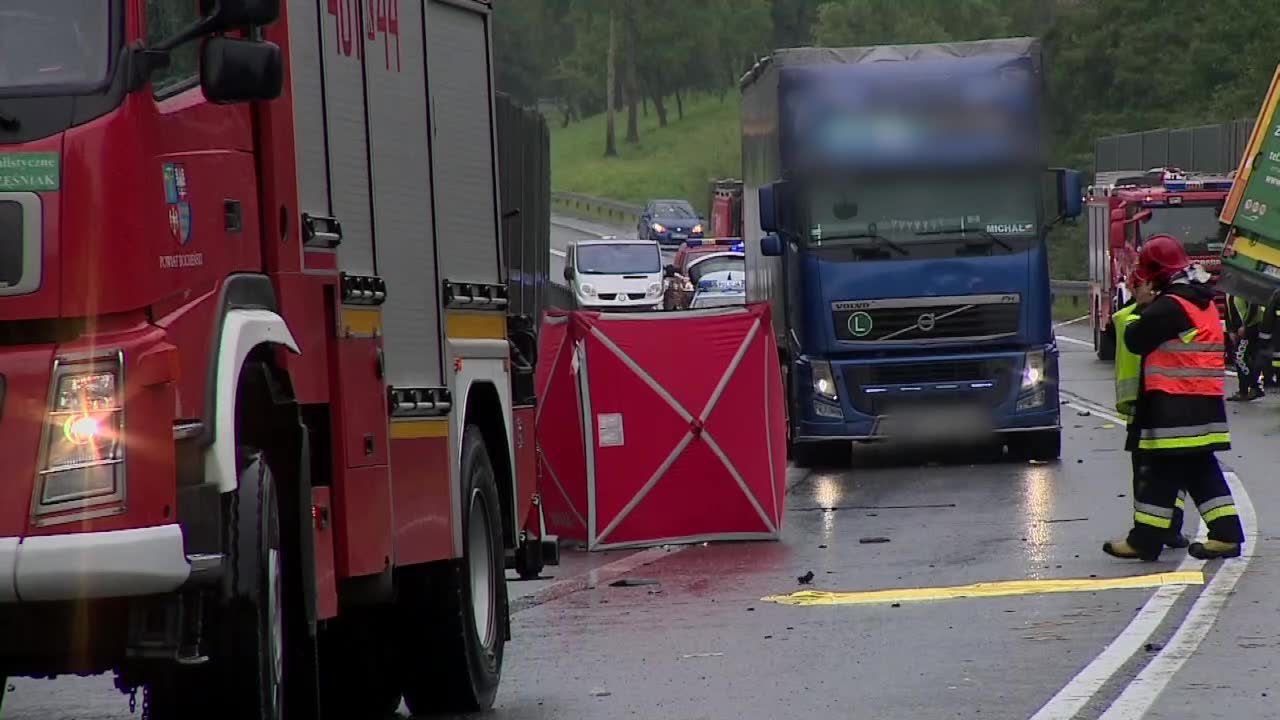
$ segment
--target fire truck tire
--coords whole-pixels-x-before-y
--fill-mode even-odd
[[[1099,360],[1109,362],[1114,361],[1116,349],[1116,336],[1113,330],[1104,331],[1099,327],[1099,323],[1095,323],[1094,330],[1094,345],[1096,354]]]
[[[325,718],[368,718],[376,720],[393,716],[400,704],[401,693],[396,674],[394,655],[386,650],[395,642],[399,628],[395,626],[394,619],[381,609],[371,609],[358,613],[346,611],[329,627],[321,631],[321,703]]]
[[[406,584],[401,594],[402,668],[405,673],[404,694],[409,710],[415,715],[484,711],[492,706],[501,676],[508,608],[501,523],[501,508],[494,470],[480,428],[468,424],[463,437],[461,461],[463,559],[433,566],[420,584]]]
[[[233,511],[230,515],[229,562],[235,598],[226,610],[224,649],[219,660],[225,663],[227,701],[238,710],[226,716],[273,720],[284,717],[286,637],[290,609],[285,590],[286,560],[281,540],[278,491],[275,479],[262,453],[242,448],[238,453],[245,463],[239,474],[237,490],[231,499]]]

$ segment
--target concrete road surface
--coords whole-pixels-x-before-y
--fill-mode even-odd
[[[1280,489],[1275,484],[1280,398],[1230,408],[1235,450],[1221,455],[1248,491],[1236,497],[1252,533],[1246,558],[1205,565],[1170,550],[1155,564],[1124,563],[1101,553],[1102,540],[1122,535],[1131,523],[1129,461],[1122,449],[1123,428],[1110,417],[1111,367],[1092,357],[1087,324],[1061,326],[1064,444],[1061,462],[1042,464],[960,457],[937,460],[857,451],[853,470],[814,474],[791,470],[783,540],[595,554],[570,552],[548,580],[511,584],[515,612],[495,720],[672,718],[718,720],[793,718],[1218,718],[1275,717],[1280,636],[1276,567]],[[761,599],[807,589],[830,591],[917,590],[982,582],[1073,579],[1087,583],[1176,570],[1204,572],[1204,584],[1054,593],[938,600],[803,606],[783,605]],[[4,708],[4,720],[103,720],[129,717],[125,702],[103,678],[18,681]],[[577,222],[556,228],[556,246],[596,228]],[[658,584],[613,588],[620,577],[652,579]],[[812,572],[812,585],[797,583]]]

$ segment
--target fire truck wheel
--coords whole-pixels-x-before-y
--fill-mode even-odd
[[[1109,362],[1115,360],[1116,344],[1116,336],[1114,331],[1104,331],[1099,328],[1097,323],[1095,323],[1094,332],[1094,345],[1096,354],[1099,360]]]
[[[266,720],[276,720],[284,716],[285,638],[287,604],[284,586],[286,567],[282,550],[276,481],[262,454],[254,451],[242,451],[239,456],[247,460],[239,475],[237,491],[232,499],[230,551],[229,559],[235,598],[227,610],[228,623],[223,653],[219,653],[228,682],[229,701],[240,710],[233,716]]]
[[[494,470],[480,428],[469,424],[463,436],[461,462],[463,559],[436,566],[422,584],[407,583],[401,596],[402,626],[402,668],[406,672],[404,694],[409,709],[414,715],[483,711],[492,706],[499,682],[504,652],[508,608],[501,524],[502,513]]]

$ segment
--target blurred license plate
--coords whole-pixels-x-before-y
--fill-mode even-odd
[[[936,405],[921,403],[892,408],[881,420],[878,434],[894,439],[914,441],[960,441],[980,438],[993,432],[993,420],[989,411],[984,407],[977,405]]]
[[[688,238],[687,234],[683,233],[673,233],[672,238],[676,240],[684,240]]]

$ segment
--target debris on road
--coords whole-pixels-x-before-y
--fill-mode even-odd
[[[680,656],[681,660],[706,658],[721,657],[725,656],[723,652],[705,652],[703,653],[698,653],[684,654]]]
[[[1150,642],[1145,644],[1144,649],[1148,652],[1157,652],[1163,649],[1164,647],[1163,643],[1154,642]]]
[[[878,544],[891,542],[890,538],[876,536],[878,537],[866,537],[858,539],[860,544]]]
[[[814,571],[808,571],[807,573],[801,576],[797,577],[798,583],[802,585],[806,585],[811,583],[815,576]]]
[[[660,584],[658,580],[650,578],[621,578],[610,583],[610,587],[635,587],[652,585],[656,585]]]
[[[1085,410],[1077,411],[1077,415],[1081,417],[1087,417],[1092,415],[1091,411]]]
[[[593,697],[607,697],[612,695],[612,692],[599,688],[591,690],[590,695]]]
[[[820,549],[827,549],[829,545],[825,544],[821,544],[817,546]]]
[[[1090,519],[1087,517],[1076,517],[1074,518],[1070,518],[1048,519],[1040,520],[1041,523],[1046,524],[1054,524],[1061,523],[1085,521]]]

